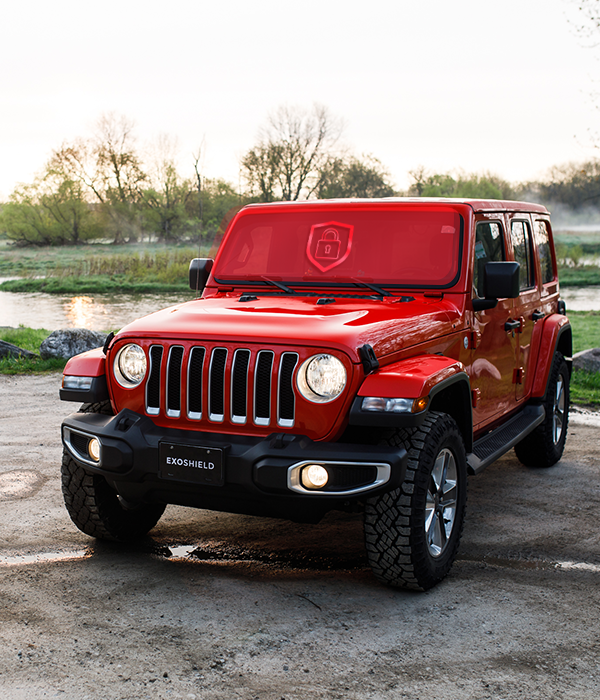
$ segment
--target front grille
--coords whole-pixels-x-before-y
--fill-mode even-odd
[[[185,417],[190,420],[243,425],[293,427],[295,420],[295,395],[293,385],[294,373],[299,357],[295,352],[277,353],[273,350],[196,346],[187,349],[180,345],[165,346],[153,344],[149,350],[150,363],[146,388],[146,412],[151,415],[165,414],[169,418]]]

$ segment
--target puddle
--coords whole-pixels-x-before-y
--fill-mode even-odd
[[[139,545],[102,542],[95,543],[94,547],[69,551],[14,554],[0,557],[0,567],[11,567],[27,565],[61,563],[73,561],[82,561],[93,557],[100,558],[106,555],[127,555],[133,553],[161,558],[167,561],[174,562],[217,564],[226,562],[265,565],[280,569],[326,571],[362,571],[369,568],[365,555],[351,556],[321,556],[290,551],[267,552],[248,549],[224,543],[205,543],[200,547],[192,544],[167,546],[151,541],[146,541]],[[531,560],[496,557],[472,557],[459,555],[456,561],[499,568],[526,571],[556,571],[567,572],[576,571],[600,573],[600,565],[586,562]]]
[[[170,546],[171,559],[201,562],[240,562],[253,563],[281,568],[300,570],[334,571],[343,570],[360,570],[368,568],[366,554],[353,554],[343,555],[307,553],[294,550],[265,551],[241,547],[221,542],[204,542],[201,547],[187,546]]]
[[[471,557],[458,555],[456,562],[481,563],[491,567],[506,568],[516,570],[538,570],[581,571],[586,571],[594,573],[600,573],[600,565],[584,562],[562,561],[529,560],[494,557]]]
[[[42,487],[47,478],[33,470],[15,470],[12,471],[0,473],[0,501],[28,498],[34,495]]]
[[[569,423],[572,425],[584,425],[594,427],[600,427],[600,411],[582,408],[577,406],[571,406],[569,412]]]
[[[78,550],[70,552],[50,552],[33,554],[4,556],[0,556],[0,566],[16,566],[28,564],[35,564],[50,563],[77,560],[81,560],[92,557],[93,551],[87,550]]]

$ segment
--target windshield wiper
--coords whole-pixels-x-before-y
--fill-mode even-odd
[[[299,293],[282,283],[274,280],[269,279],[263,275],[261,279],[272,285],[277,287],[286,293],[292,295],[296,295]]]
[[[378,286],[355,278],[352,278],[353,283],[370,289],[380,295],[384,297],[389,296],[394,296],[390,293]]]

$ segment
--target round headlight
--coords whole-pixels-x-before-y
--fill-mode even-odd
[[[297,385],[300,392],[307,400],[317,403],[325,403],[336,399],[342,392],[346,384],[346,371],[341,361],[332,355],[326,354],[319,354],[308,359],[301,365],[297,377]]]
[[[114,373],[117,380],[124,388],[131,388],[137,386],[141,383],[145,376],[147,368],[147,363],[146,356],[143,349],[138,344],[128,344],[119,350],[114,363]]]

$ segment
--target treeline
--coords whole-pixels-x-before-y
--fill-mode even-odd
[[[431,173],[422,168],[409,172],[412,182],[407,192],[399,192],[392,184],[389,173],[378,159],[369,155],[359,157],[338,146],[343,127],[324,107],[316,106],[311,110],[282,107],[270,116],[254,147],[240,159],[240,187],[221,179],[204,178],[201,168],[201,151],[191,159],[188,175],[178,172],[174,143],[164,137],[143,152],[137,145],[132,123],[124,117],[103,116],[92,136],[61,145],[32,183],[18,186],[0,210],[0,232],[18,245],[33,246],[73,245],[100,240],[123,243],[147,240],[168,243],[186,240],[210,244],[224,219],[245,203],[315,198],[382,197],[398,195],[498,199],[526,199],[554,206],[558,203],[573,210],[597,206],[600,201],[600,161],[554,168],[545,181],[512,184],[492,174]]]

